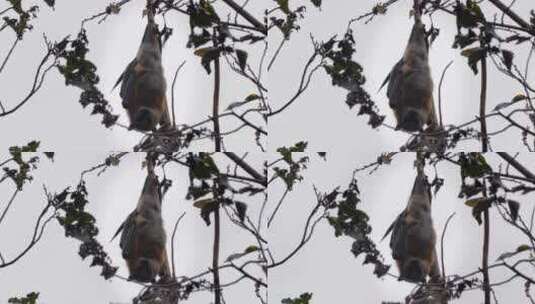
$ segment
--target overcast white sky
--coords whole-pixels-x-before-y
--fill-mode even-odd
[[[0,130],[17,130],[17,132],[2,132],[2,143],[22,144],[34,139],[40,139],[47,150],[132,150],[142,137],[141,133],[129,131],[119,127],[106,129],[100,124],[101,116],[90,116],[90,109],[83,109],[78,102],[81,90],[75,87],[65,87],[63,77],[54,69],[49,75],[42,90],[17,112],[0,120]],[[57,1],[56,10],[52,11],[41,1],[31,1],[41,6],[38,19],[32,21],[35,29],[25,35],[0,77],[1,99],[4,106],[8,109],[16,105],[30,88],[34,73],[45,52],[42,34],[46,34],[51,41],[59,41],[68,35],[75,37],[80,28],[81,20],[103,11],[111,1],[105,0],[86,1]],[[113,108],[115,114],[120,114],[119,122],[128,126],[128,120],[122,107],[118,90],[110,91],[126,66],[136,55],[146,24],[146,18],[141,19],[146,0],[135,0],[123,6],[119,15],[112,15],[100,25],[96,21],[86,24],[90,50],[88,57],[97,67],[101,81],[98,86]],[[175,111],[177,124],[185,123],[190,125],[205,120],[211,114],[213,93],[213,74],[208,75],[200,64],[200,58],[192,54],[194,50],[185,48],[190,33],[188,17],[177,13],[169,13],[166,19],[169,27],[174,28],[174,34],[168,41],[163,50],[163,65],[168,84],[168,99],[171,104],[171,84],[176,69],[186,59],[186,64],[180,72],[175,89]],[[222,63],[221,86],[221,112],[234,102],[241,101],[256,90],[248,81],[236,76]],[[235,151],[259,151],[254,141],[254,132],[246,130],[227,137],[224,142],[227,149]],[[14,37],[11,30],[5,30],[0,35],[0,59],[7,55]],[[256,67],[264,44],[258,44],[241,47],[250,52],[249,63]],[[203,140],[190,147],[194,151],[213,150],[213,141]],[[240,124],[234,120],[221,119],[221,132],[232,130]],[[255,16],[263,16],[262,4],[255,1],[247,6]],[[224,4],[218,3],[215,8],[221,8],[220,12],[231,12]],[[262,125],[263,120],[249,115],[252,122]],[[163,21],[160,17],[157,21],[163,27]]]
[[[42,150],[58,151],[54,164],[43,159],[33,181],[17,199],[6,219],[0,226],[0,250],[5,257],[10,257],[26,244],[34,220],[44,204],[43,183],[52,191],[61,191],[66,185],[76,185],[81,171],[101,162],[110,150],[130,150],[141,138],[140,134],[115,127],[109,130],[102,127],[99,116],[92,116],[78,102],[80,89],[66,86],[55,70],[48,77],[44,87],[30,102],[13,115],[0,119],[0,160],[5,158],[8,145],[23,145],[33,139],[42,140]],[[313,183],[323,192],[348,183],[354,168],[375,160],[381,151],[396,151],[406,140],[408,135],[387,129],[373,130],[344,103],[346,91],[333,87],[322,70],[313,79],[310,89],[286,111],[269,120],[269,151],[304,140],[309,142],[309,151],[329,151],[327,163],[310,153],[312,161],[303,182],[289,195],[269,233],[270,246],[276,257],[285,256],[297,243],[302,231],[306,215],[314,203]],[[269,280],[270,304],[308,291],[314,293],[313,304],[340,303],[374,304],[380,301],[401,301],[412,288],[411,284],[398,282],[391,278],[376,280],[370,266],[364,266],[350,254],[351,239],[335,238],[331,227],[324,222],[304,250],[283,266],[270,272]],[[140,290],[137,285],[116,279],[106,282],[99,275],[100,269],[90,269],[77,255],[79,241],[64,238],[62,229],[53,222],[46,231],[43,241],[17,264],[0,271],[0,303],[9,297],[39,290],[42,304],[81,303],[127,303]],[[308,4],[305,20],[300,21],[301,28],[285,46],[269,75],[269,98],[274,110],[284,104],[295,91],[301,71],[312,50],[309,34],[313,33],[317,40],[326,40],[334,34],[343,34],[349,19],[367,12],[377,3],[373,0],[347,1],[324,1],[321,11],[311,6],[309,0],[294,0],[289,5]],[[95,0],[91,1],[58,1],[54,13],[43,4],[33,31],[27,34],[0,77],[0,97],[5,107],[11,107],[26,94],[37,65],[43,54],[42,34],[46,33],[49,39],[58,41],[68,34],[75,35],[83,18],[102,11],[110,1]],[[375,93],[392,66],[401,56],[412,22],[408,17],[411,1],[406,0],[392,6],[386,16],[380,16],[368,25],[360,23],[353,26],[357,43],[357,59],[363,66],[368,81],[366,87],[391,125],[395,120],[387,104],[385,90]],[[141,17],[144,1],[136,0],[123,7],[120,15],[110,17],[102,25],[94,22],[87,25],[91,51],[88,57],[97,65],[101,81],[99,87],[120,117],[119,121],[127,124],[117,91],[109,92],[117,78],[135,54],[145,25]],[[99,238],[123,276],[128,275],[117,244],[108,242],[119,224],[136,204],[144,179],[144,172],[141,168],[142,155],[133,154],[126,157],[118,168],[113,168],[99,177],[88,177],[90,209],[95,214],[101,230]],[[177,96],[176,111],[177,123],[193,123],[206,118],[211,109],[213,79],[200,66],[192,51],[184,48],[190,27],[186,18],[171,13],[166,19],[175,32],[164,48],[164,64],[169,86],[175,70],[183,60],[188,61],[180,73],[175,92]],[[480,265],[481,230],[471,216],[471,212],[457,196],[459,189],[459,174],[455,167],[445,165],[437,168],[446,183],[434,200],[433,209],[437,231],[441,232],[448,215],[457,211],[446,236],[446,270],[450,273],[468,273]],[[431,48],[430,62],[436,86],[442,70],[450,60],[454,60],[443,87],[444,119],[446,123],[459,123],[473,119],[477,112],[479,101],[479,77],[475,77],[458,51],[451,48],[456,29],[453,18],[437,14],[433,19],[442,32]],[[191,275],[206,269],[211,262],[212,227],[206,227],[191,203],[184,199],[188,183],[186,170],[174,168],[166,172],[175,182],[165,199],[163,208],[165,224],[168,232],[183,210],[187,213],[179,228],[177,259],[177,274]],[[371,216],[372,238],[377,242],[390,223],[404,207],[414,180],[413,155],[404,154],[396,157],[392,165],[381,169],[371,176],[363,173],[358,176],[362,197],[361,207]],[[504,251],[512,250],[525,241],[499,221],[493,210],[491,261]],[[520,87],[492,69],[489,78],[488,109],[522,91]],[[223,70],[222,108],[252,93],[254,88]],[[223,229],[222,258],[251,244],[250,236],[227,225]],[[256,303],[251,284],[245,283],[225,292],[227,303]],[[237,151],[258,151],[251,132],[244,132],[226,139],[227,149]],[[523,286],[517,281],[497,290],[497,297],[504,303],[524,303]],[[495,150],[523,150],[519,132],[512,131],[493,140]],[[255,16],[262,16],[265,6],[272,7],[273,1],[249,1],[248,7]],[[5,31],[0,34],[0,59],[6,55],[13,37]],[[531,0],[518,0],[514,7],[525,18],[534,6]],[[284,188],[275,183],[270,189],[270,208],[274,207]],[[0,187],[0,211],[4,206],[13,188],[4,182]],[[480,291],[465,294],[461,303],[482,303]],[[533,207],[534,196],[521,199],[521,213],[526,216]],[[188,303],[205,304],[212,300],[211,293],[195,295]],[[263,155],[254,153],[249,156],[258,169],[265,158],[275,158],[274,154]],[[197,151],[214,149],[212,141],[202,141],[191,147]],[[522,154],[520,159],[534,171],[534,154]],[[523,65],[527,52],[522,46],[515,55],[515,63]],[[378,243],[388,263],[392,263],[387,242]],[[480,150],[480,144],[473,142],[459,146],[466,150]],[[280,37],[276,30],[269,37],[269,45],[278,45]],[[258,212],[259,201],[248,201],[251,213]],[[504,279],[503,273],[493,271],[492,280]],[[490,131],[499,129],[501,125],[490,121]],[[494,166],[499,160],[497,156],[488,156]],[[481,4],[485,12],[493,12],[489,5]],[[234,277],[224,274],[223,282],[231,281]],[[226,131],[236,125],[224,123],[223,127]],[[258,58],[251,55],[249,59],[253,65]],[[250,53],[263,47],[259,44]]]
[[[17,263],[0,271],[0,303],[5,303],[9,297],[26,294],[31,291],[41,292],[39,304],[77,303],[82,304],[109,303],[130,303],[140,290],[139,285],[114,278],[108,281],[99,276],[101,268],[89,268],[90,260],[83,262],[78,255],[79,240],[65,238],[63,229],[54,220],[47,228],[41,242]],[[77,184],[82,171],[102,162],[108,154],[90,152],[64,153],[58,152],[54,164],[42,158],[39,169],[33,174],[35,178],[16,199],[0,227],[0,251],[7,260],[26,246],[33,230],[33,224],[45,203],[43,184],[52,192],[60,192],[67,186]],[[120,224],[136,205],[143,185],[146,171],[140,167],[145,154],[133,153],[123,158],[120,166],[107,171],[99,177],[92,175],[86,179],[90,202],[87,208],[96,218],[100,232],[97,238],[110,255],[114,265],[120,267],[118,274],[127,278],[128,272],[121,256],[118,240],[109,241]],[[182,212],[187,212],[178,229],[175,246],[177,276],[191,276],[207,270],[212,261],[213,226],[207,227],[199,215],[199,209],[192,206],[192,202],[185,199],[189,182],[188,172],[184,167],[168,166],[166,170],[167,177],[173,180],[173,186],[166,195],[163,204],[164,225],[170,238],[175,222]],[[221,262],[231,254],[242,251],[256,242],[249,234],[231,224],[226,217],[222,215],[221,248]],[[244,281],[223,291],[228,303],[252,303],[256,301],[253,283]],[[0,184],[0,207],[2,211],[13,189],[11,181]],[[247,197],[240,199],[247,203],[250,216],[259,213],[261,197]],[[196,304],[206,304],[213,300],[213,294],[202,292],[193,295],[187,303]],[[254,168],[262,168],[263,154],[250,154],[247,159]],[[221,283],[228,283],[240,277],[234,271],[221,271]],[[231,163],[223,155],[214,157],[221,169]],[[5,160],[7,155],[2,151],[0,159]],[[255,272],[251,266],[250,271],[261,276],[261,271]],[[167,247],[170,253],[170,240]]]
[[[332,86],[330,79],[321,69],[314,76],[309,89],[282,114],[271,118],[269,124],[270,134],[269,141],[271,147],[289,145],[302,140],[308,140],[313,151],[360,151],[368,149],[378,151],[398,151],[408,138],[408,134],[384,128],[375,131],[367,124],[368,116],[357,116],[357,109],[350,110],[345,103],[346,90]],[[353,1],[325,1],[320,11],[309,5],[305,19],[299,22],[301,28],[284,47],[279,58],[270,71],[270,98],[273,108],[277,109],[287,102],[296,90],[302,70],[313,51],[309,34],[312,33],[316,40],[326,41],[335,34],[344,35],[349,20],[370,11],[378,1],[372,0]],[[386,98],[386,88],[377,94],[381,84],[395,63],[401,58],[414,20],[408,17],[413,1],[400,1],[388,9],[387,15],[376,17],[370,24],[356,23],[352,26],[356,40],[356,54],[354,59],[362,64],[367,81],[365,88],[379,107],[381,113],[387,116],[385,122],[395,126],[395,120]],[[456,30],[455,18],[443,13],[436,13],[433,18],[436,27],[440,28],[440,35],[430,48],[430,64],[435,84],[435,101],[438,102],[438,85],[442,71],[450,61],[455,61],[447,72],[443,87],[443,118],[445,124],[457,124],[472,120],[479,112],[480,76],[475,76],[458,50],[451,48]],[[487,108],[492,110],[497,104],[510,101],[514,95],[523,92],[521,87],[496,71],[493,65],[489,63],[488,93]],[[511,130],[504,135],[495,137],[492,148],[496,151],[524,151],[520,138],[520,132]],[[534,8],[532,0],[518,0],[512,8],[528,21],[529,11]],[[527,45],[515,49],[515,63],[523,67],[529,50]],[[457,149],[468,150],[481,150],[478,142],[468,142],[460,145]],[[489,132],[498,130],[504,125],[498,120],[489,120]],[[488,17],[497,11],[491,4],[483,3],[481,7]],[[281,36],[276,32],[269,36],[270,45],[278,45]],[[309,0],[291,1],[293,8],[299,4],[308,4]],[[535,79],[535,72],[528,75],[532,83]],[[425,17],[424,22],[429,25],[429,18]],[[364,144],[362,140],[372,138]]]
[[[332,227],[324,221],[317,226],[316,231],[310,242],[291,260],[270,272],[270,303],[279,303],[284,297],[293,297],[305,292],[313,292],[313,303],[344,303],[377,304],[383,301],[402,302],[415,285],[387,277],[378,280],[373,273],[373,265],[362,266],[363,256],[356,259],[350,251],[352,239],[341,237],[336,240]],[[349,183],[354,169],[375,161],[378,154],[371,152],[346,152],[327,154],[327,163],[314,154],[309,154],[311,160],[309,168],[304,175],[305,180],[288,195],[270,229],[270,246],[277,260],[287,255],[298,243],[304,228],[306,217],[316,203],[313,185],[323,192],[329,192],[339,185],[344,189]],[[446,231],[444,250],[446,274],[466,274],[478,269],[481,263],[482,229],[472,217],[470,208],[464,205],[464,200],[457,198],[460,188],[460,174],[458,168],[447,163],[437,167],[439,176],[445,179],[445,184],[434,198],[431,208],[439,240],[448,215],[457,212]],[[386,263],[392,265],[391,273],[398,275],[388,245],[389,238],[379,241],[391,223],[404,208],[409,197],[415,174],[413,167],[414,153],[403,153],[396,156],[390,166],[384,166],[371,176],[366,170],[357,175],[362,202],[359,207],[370,215],[370,224],[373,228],[371,236],[386,259]],[[493,263],[504,251],[514,251],[519,245],[529,242],[503,221],[494,207],[491,211],[491,235],[489,263]],[[526,303],[522,281],[516,280],[505,286],[495,289],[499,303]],[[535,194],[519,199],[522,216],[528,219],[535,205]],[[463,295],[462,299],[453,302],[461,304],[472,304],[483,303],[482,291],[472,291]],[[285,189],[279,184],[269,186],[269,206],[275,206]],[[521,154],[519,160],[531,170],[535,169],[535,154]],[[491,273],[491,283],[506,279],[511,274],[494,269]],[[496,154],[489,154],[487,158],[492,167],[496,169],[501,160]],[[524,269],[527,275],[535,276],[533,267]],[[434,177],[433,169],[428,167],[426,172],[430,179]]]

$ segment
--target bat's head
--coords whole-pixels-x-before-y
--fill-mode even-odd
[[[140,107],[133,117],[131,121],[130,129],[133,129],[143,131],[151,131],[155,130],[156,126],[158,123],[160,118],[156,110],[146,107]]]
[[[415,258],[411,258],[406,261],[401,269],[400,275],[399,279],[415,283],[425,282],[429,267],[426,267],[425,261]]]
[[[141,282],[154,282],[158,271],[158,262],[153,259],[144,258],[140,258],[136,263],[134,271],[132,271],[130,275],[130,279],[135,280]]]
[[[395,129],[399,129],[410,132],[420,132],[423,130],[424,122],[425,121],[421,111],[414,109],[409,109],[403,112],[397,125]]]

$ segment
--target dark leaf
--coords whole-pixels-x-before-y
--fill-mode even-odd
[[[506,50],[502,49],[501,52],[502,50],[503,61],[508,70],[511,70],[512,65],[514,56],[514,53],[508,50]]]
[[[512,221],[515,222],[517,221],[520,205],[517,201],[511,200],[507,200],[508,205],[511,216]]]
[[[53,7],[54,7],[55,3],[55,0],[44,0],[44,1],[48,6]]]
[[[322,0],[311,0],[312,4],[317,7],[319,8],[320,6],[321,8]]]
[[[242,50],[238,49],[235,50],[237,56],[238,62],[241,70],[244,71],[246,67],[248,55],[248,53]]]
[[[44,152],[45,156],[49,159],[53,161],[54,159],[55,152]]]
[[[288,298],[282,299],[281,303],[284,304],[312,304],[310,301],[312,297],[312,293],[303,293],[297,298],[293,298],[295,299]]]
[[[468,63],[469,67],[473,70],[474,74],[477,74],[478,72],[477,64],[480,60],[486,56],[486,51],[484,48],[480,47],[476,47],[472,48],[466,49],[461,52],[461,55],[467,57],[468,59]]]
[[[245,203],[237,201],[235,201],[235,205],[237,210],[238,216],[238,217],[242,223],[244,222],[247,210],[247,206]]]

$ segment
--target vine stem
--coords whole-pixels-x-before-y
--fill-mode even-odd
[[[220,62],[218,56],[214,61],[215,68],[214,75],[214,85],[213,108],[213,119],[214,125],[215,147],[215,152],[221,152],[221,139],[219,119],[219,110],[220,88]]]
[[[214,233],[213,256],[213,263],[212,263],[214,283],[214,292],[215,296],[214,301],[215,304],[221,304],[221,291],[219,273],[219,262],[220,240],[220,212],[219,203],[218,201],[214,213]]]
[[[485,304],[490,304],[490,286],[488,266],[490,223],[489,214],[489,210],[488,208],[483,211],[484,238],[483,242],[482,263],[483,283],[483,287],[485,302]],[[482,147],[482,153],[488,152],[488,138],[486,122],[486,106],[487,84],[487,72],[486,55],[481,58],[481,83],[480,106],[480,119],[481,125]],[[487,196],[486,190],[484,190],[483,195]],[[486,185],[484,180],[484,185]]]

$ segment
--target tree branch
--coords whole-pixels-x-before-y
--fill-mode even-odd
[[[266,177],[259,173],[242,159],[233,152],[227,152],[224,154],[254,178],[262,183],[262,185],[267,186]]]
[[[214,77],[214,85],[213,108],[213,120],[214,126],[215,148],[215,152],[221,152],[221,138],[219,120],[219,101],[220,95],[219,97],[220,91],[220,67],[219,56],[214,61],[215,68]]]
[[[488,1],[492,3],[499,9],[519,25],[530,33],[535,36],[535,31],[529,23],[528,23],[519,16],[508,7],[499,0],[490,0]]]
[[[488,152],[488,138],[486,118],[486,105],[487,83],[487,72],[486,55],[481,58],[481,83],[480,106],[480,117],[482,144],[482,152]]]
[[[214,213],[214,233],[213,256],[213,263],[212,263],[214,283],[214,291],[215,297],[214,295],[215,304],[221,304],[221,288],[219,274],[219,261],[220,239],[220,208],[218,201]]]
[[[484,233],[482,260],[483,287],[485,304],[491,304],[490,293],[491,291],[489,279],[488,259],[489,249],[489,209],[487,208],[483,211]],[[487,74],[486,53],[481,60],[481,84],[480,103],[480,107],[482,146],[482,152],[488,152],[488,138],[486,120],[486,105],[487,83]],[[484,187],[483,196],[487,197],[486,187]],[[483,182],[484,186],[486,183],[484,180]]]
[[[498,155],[506,161],[523,175],[527,178],[534,182],[535,182],[535,175],[532,173],[521,164],[515,159],[512,157],[506,152],[498,152]]]
[[[221,0],[224,2],[228,5],[234,10],[241,16],[254,26],[261,32],[267,35],[267,28],[260,22],[248,12],[235,2],[232,0]]]

